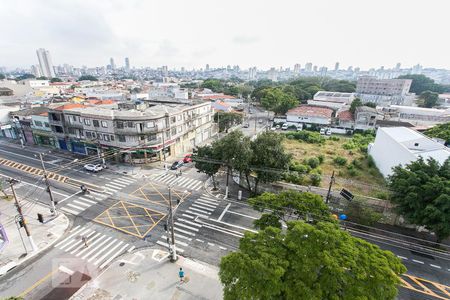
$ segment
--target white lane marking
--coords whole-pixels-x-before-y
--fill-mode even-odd
[[[59,271],[63,272],[72,276],[75,272],[72,270],[62,265],[61,264],[58,268]]]
[[[77,257],[84,253],[85,252],[89,250],[99,242],[105,238],[106,237],[105,235],[101,235],[100,237],[92,242],[91,241],[88,245],[88,247],[76,254]]]
[[[206,198],[204,198],[203,196],[198,199],[206,202],[209,203],[210,203],[214,205],[219,205],[220,203],[220,202]]]
[[[192,219],[193,219],[196,217],[186,214],[183,213],[182,216]]]
[[[175,236],[182,239],[186,239],[186,240],[190,241],[193,239],[188,237],[187,237],[183,235],[176,233],[174,233]]]
[[[78,198],[84,201],[92,204],[96,204],[97,202],[91,200],[83,197]]]
[[[397,257],[404,260],[408,260],[408,258],[403,256],[397,255]]]
[[[44,190],[47,188],[45,186],[45,188],[28,182],[23,180],[21,180],[21,183],[28,185]],[[57,192],[52,190],[53,195],[54,194],[57,194],[62,196],[64,197],[68,197],[69,195]],[[10,178],[11,178],[11,177],[1,174],[0,175],[1,177]]]
[[[204,241],[200,239],[196,239],[196,241],[204,243]]]
[[[192,227],[179,222],[178,222],[173,223],[177,226],[180,226],[191,230],[197,232],[200,230],[197,228]]]
[[[82,228],[80,228],[74,231],[70,236],[66,238],[62,241],[56,244],[54,247],[58,247],[63,243],[75,236],[75,235],[79,233],[85,229],[83,226]]]
[[[424,264],[424,262],[413,259],[412,261],[420,264]]]
[[[199,181],[201,182],[199,182],[192,187],[192,189],[197,190],[199,190],[201,187],[203,183],[204,182]]]
[[[218,247],[223,250],[227,250],[227,248],[220,246]]]
[[[135,246],[134,245],[128,249],[127,252],[129,253],[135,249]]]
[[[224,216],[231,205],[231,203],[229,203],[225,208],[218,219],[218,221],[221,221]]]
[[[215,209],[208,207],[193,203],[192,206],[195,207],[206,210],[212,212],[215,210]]]
[[[110,195],[110,196],[114,194],[113,192],[106,190],[103,192]]]
[[[190,211],[189,209],[185,212],[192,214],[203,217],[204,218],[208,219],[210,217],[208,216],[194,211]]]
[[[232,211],[227,211],[230,213],[238,215],[252,219],[256,219],[254,220],[258,219],[258,218],[248,215],[240,213],[239,213]]]
[[[179,244],[179,245],[187,247],[189,245],[185,243],[178,240],[175,240],[175,244]],[[161,239],[167,240],[167,236],[164,235],[160,237],[163,238]]]
[[[126,185],[134,183],[135,181],[128,180],[128,179],[121,178],[117,178],[112,181],[120,183],[125,184],[126,184]]]
[[[166,243],[158,240],[156,243],[166,248],[169,248],[169,245]],[[176,250],[178,252],[182,253],[185,251],[182,249],[177,247]]]
[[[95,174],[91,174],[92,176],[96,177],[99,176]]]
[[[185,177],[180,180],[178,182],[179,185],[183,185],[185,182],[189,180],[189,178],[187,177]]]
[[[109,263],[125,249],[129,244],[127,244],[125,245],[112,256],[99,267],[101,269],[103,268]]]
[[[78,192],[74,193],[70,195],[59,201],[58,202],[58,203],[62,203],[67,200],[80,193],[81,192]],[[53,194],[53,191],[52,192]]]
[[[199,209],[194,207],[190,207],[189,210],[197,211],[203,214],[210,215],[211,215],[211,213],[204,210]]]
[[[208,242],[207,244],[210,246],[215,246],[215,244],[213,243]]]
[[[197,203],[208,207],[215,208],[213,209],[217,208],[217,205],[210,204],[212,203],[210,202],[206,202],[202,200],[198,199],[197,201],[196,199],[194,203]]]
[[[85,259],[86,258],[92,253],[104,244],[109,241],[112,237],[108,237],[107,239],[102,242],[90,251],[83,256],[82,259]]]
[[[81,207],[77,206],[72,203],[66,203],[68,204],[66,205],[71,207],[82,211],[86,209],[85,207]]]
[[[78,204],[86,207],[90,207],[91,205],[92,204],[82,202],[77,200],[72,201]]]
[[[76,215],[78,215],[80,212],[75,211],[70,209],[66,207],[63,207],[59,209],[69,213]]]
[[[77,241],[77,242],[63,251],[68,252],[75,247],[77,248],[74,249],[76,250],[80,247],[79,246],[79,245],[84,246],[84,244],[81,238]],[[87,238],[88,238],[94,234],[95,234],[95,233],[94,229],[93,231],[86,235],[83,235]],[[78,246],[78,247],[76,247],[76,246]]]
[[[117,244],[112,248],[108,251],[96,261],[95,260],[94,265],[97,265],[102,261],[117,248],[122,244],[123,244],[123,241],[119,241],[121,242]],[[129,245],[127,244],[124,246],[126,247]]]
[[[430,264],[430,266],[436,268],[441,269],[441,266],[436,265],[432,264]]]
[[[178,220],[194,226],[196,226],[201,228],[202,226],[202,225],[195,222],[194,222],[180,218]]]
[[[174,227],[175,232],[176,231],[180,231],[179,232],[192,236],[195,236],[195,234],[179,228],[178,227]]]
[[[111,181],[107,183],[110,184],[114,186],[116,186],[120,188],[123,188],[127,186],[127,184],[115,182],[114,181]]]

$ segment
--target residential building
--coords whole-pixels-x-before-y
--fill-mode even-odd
[[[216,100],[212,105],[212,106],[215,111],[226,112],[231,112],[233,111],[232,107],[228,104],[222,101],[218,100]]]
[[[301,123],[307,126],[314,125],[324,125],[328,126],[331,124],[331,120],[333,112],[333,110],[329,108],[316,106],[305,105],[301,105],[288,111],[286,114],[286,121],[293,123]]]
[[[384,115],[384,119],[388,120],[405,121],[409,122],[417,126],[422,125],[431,125],[450,122],[450,108],[445,109],[433,108],[429,108],[406,106],[392,105],[390,106],[381,108],[381,111]]]
[[[48,50],[41,48],[37,50],[37,55],[39,63],[40,71],[41,75],[47,77],[47,78],[51,78],[55,77],[55,73],[50,53]]]
[[[437,142],[418,132],[405,127],[378,128],[374,143],[369,145],[368,150],[380,172],[385,178],[392,174],[392,168],[399,165],[404,166],[422,157],[424,159],[433,158],[442,164],[446,159],[450,157],[450,149],[442,144]]]
[[[340,111],[337,114],[337,125],[342,128],[347,129],[353,130],[355,126],[355,121],[352,113],[347,109]]]
[[[32,65],[31,68],[31,73],[37,78],[43,76],[41,73],[39,65]]]
[[[130,62],[128,57],[126,57],[125,60],[125,69],[126,71],[130,71]]]
[[[13,94],[13,90],[9,88],[4,87],[0,87],[0,96],[12,96]]]
[[[362,76],[358,78],[356,90],[357,96],[360,97],[363,102],[373,102],[377,104],[383,104],[411,105],[414,99],[413,95],[409,94],[409,90],[412,82],[410,79],[378,79],[372,76]]]
[[[113,58],[111,56],[110,61],[110,68],[113,70],[117,69],[116,68],[116,66]]]
[[[375,129],[376,123],[377,113],[376,109],[366,106],[361,106],[356,108],[355,113],[355,129],[358,130],[366,130]]]
[[[334,71],[338,71],[339,69],[340,63],[338,62],[335,63]]]

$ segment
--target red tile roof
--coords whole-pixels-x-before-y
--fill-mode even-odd
[[[83,108],[86,106],[83,104],[73,103],[75,104],[67,104],[60,106],[56,107],[55,110],[61,110],[61,111],[63,110],[77,108]]]
[[[208,99],[212,100],[219,99],[235,99],[235,97],[234,96],[224,95],[197,95],[202,99]]]
[[[337,117],[338,117],[339,120],[348,121],[353,121],[354,119],[352,114],[349,110],[346,110],[339,112]]]
[[[287,115],[308,116],[306,117],[316,117],[331,118],[333,111],[332,109],[323,107],[313,106],[308,105],[304,105],[292,109],[287,112]]]

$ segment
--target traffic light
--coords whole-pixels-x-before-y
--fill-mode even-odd
[[[167,224],[164,224],[164,230],[167,231],[168,231],[168,229]]]
[[[40,213],[38,213],[37,216],[37,218],[40,223],[44,223],[44,219],[42,214]]]
[[[18,223],[20,227],[24,227],[24,222],[22,218],[20,218],[19,220],[18,218]]]
[[[340,192],[340,195],[349,201],[351,201],[354,197],[354,195],[349,191],[343,188]]]

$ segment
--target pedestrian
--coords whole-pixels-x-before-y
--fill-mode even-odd
[[[87,242],[87,238],[84,236],[82,236],[82,242],[84,243],[84,247],[87,248],[88,246]]]
[[[179,273],[180,283],[183,283],[184,281],[184,272],[182,268],[180,266]]]

